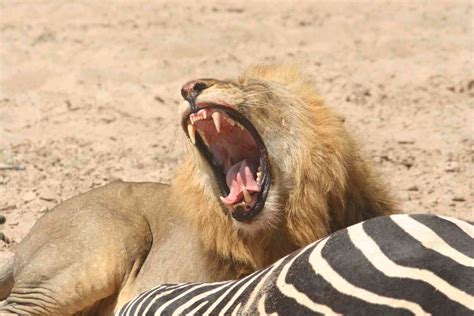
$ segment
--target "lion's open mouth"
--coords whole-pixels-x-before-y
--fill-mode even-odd
[[[222,192],[221,201],[231,212],[233,218],[239,221],[249,222],[263,209],[270,185],[271,179],[270,168],[266,148],[260,136],[253,125],[246,117],[229,107],[215,104],[207,104],[200,109],[184,116],[182,123],[184,130],[211,167]]]

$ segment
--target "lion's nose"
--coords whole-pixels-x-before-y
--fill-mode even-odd
[[[181,93],[184,99],[191,103],[193,103],[199,94],[204,90],[208,88],[212,85],[212,80],[210,79],[200,79],[196,80],[193,80],[186,83],[182,86]]]

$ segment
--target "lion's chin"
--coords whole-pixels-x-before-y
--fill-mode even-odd
[[[265,205],[258,215],[254,217],[251,221],[244,222],[233,219],[233,223],[235,228],[241,233],[250,236],[256,236],[263,231],[271,231],[277,228],[281,219],[283,212],[283,207],[279,201],[278,195],[276,192],[278,188],[272,188],[271,192],[268,194],[267,199]]]

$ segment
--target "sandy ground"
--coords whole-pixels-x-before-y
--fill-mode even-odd
[[[251,63],[298,62],[315,77],[321,93],[332,107],[345,117],[347,126],[364,144],[366,153],[378,167],[406,211],[437,213],[473,220],[473,103],[474,97],[472,5],[470,1],[365,3],[317,3],[313,1],[283,2],[272,1],[234,5],[208,1],[131,2],[1,1],[0,6],[0,214],[7,218],[2,230],[0,248],[5,252],[22,239],[37,219],[59,202],[74,195],[117,179],[132,181],[169,181],[184,149],[184,140],[177,126],[176,106],[180,99],[180,87],[185,81],[198,77],[233,77]]]

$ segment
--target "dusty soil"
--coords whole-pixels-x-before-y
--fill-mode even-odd
[[[184,140],[177,124],[176,106],[180,99],[180,85],[195,77],[223,78],[236,75],[249,64],[265,62],[298,62],[315,77],[321,93],[332,107],[345,117],[347,126],[363,143],[367,154],[378,167],[406,211],[436,213],[474,220],[472,180],[473,164],[473,103],[474,97],[472,5],[470,1],[337,4],[316,4],[312,1],[284,2],[233,5],[208,1],[130,2],[2,1],[0,5],[0,214],[6,217],[0,241],[2,251],[7,251],[22,239],[38,218],[59,202],[76,194],[118,179],[130,181],[169,181],[184,149]]]

